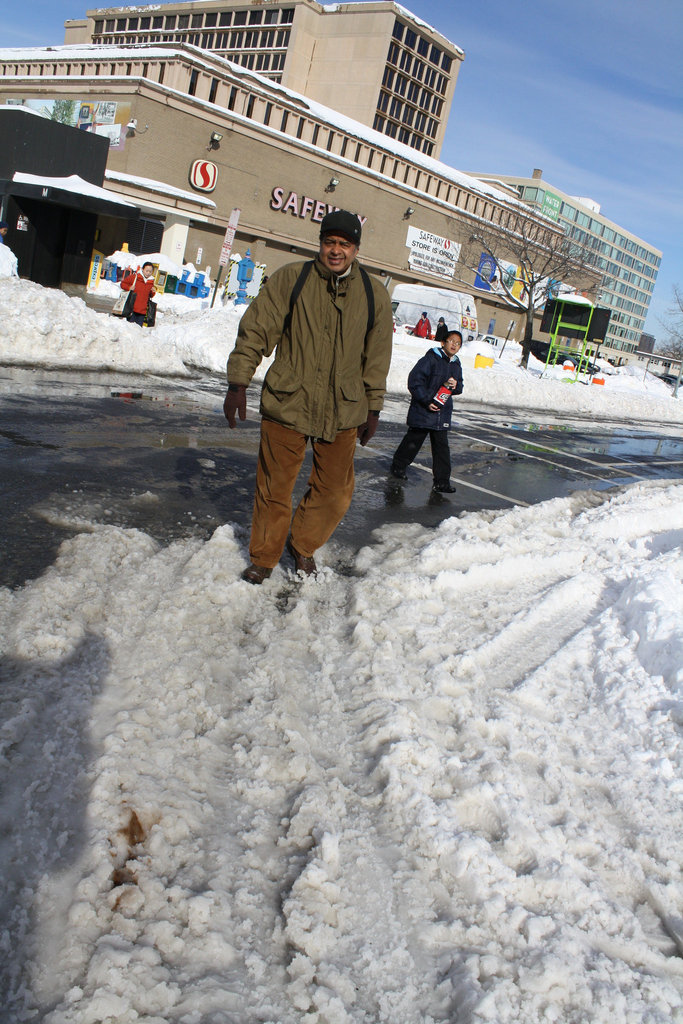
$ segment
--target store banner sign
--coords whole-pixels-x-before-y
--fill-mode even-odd
[[[410,226],[407,233],[406,246],[409,250],[409,265],[411,269],[433,276],[446,279],[453,279],[455,272],[455,267],[460,255],[461,245],[453,240]]]
[[[477,289],[502,295],[512,294],[516,299],[521,296],[524,284],[524,275],[522,269],[514,264],[501,260],[497,261],[489,254],[482,251],[473,286]]]

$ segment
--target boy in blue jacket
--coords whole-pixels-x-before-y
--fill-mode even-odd
[[[447,432],[450,426],[453,407],[452,396],[463,392],[462,367],[457,354],[462,344],[462,335],[457,331],[450,331],[440,344],[432,348],[418,361],[409,374],[408,383],[411,399],[407,417],[408,430],[395,453],[392,461],[391,474],[401,480],[407,479],[406,469],[413,461],[419,452],[429,433],[432,453],[433,490],[442,493],[453,493],[457,489],[450,483],[451,463]]]

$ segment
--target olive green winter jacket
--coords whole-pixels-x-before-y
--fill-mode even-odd
[[[228,359],[228,383],[248,385],[261,360],[276,350],[274,360],[267,372],[261,394],[261,415],[303,434],[331,441],[339,431],[365,424],[369,410],[381,410],[391,357],[393,326],[390,298],[385,288],[371,277],[375,304],[374,324],[367,336],[368,302],[359,267],[355,259],[346,275],[338,277],[316,259],[293,309],[290,328],[283,332],[292,292],[304,263],[294,263],[276,270],[241,319],[235,346]]]

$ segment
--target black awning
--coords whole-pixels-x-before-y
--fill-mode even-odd
[[[88,183],[82,183],[86,187],[81,191],[74,188],[70,179],[64,178],[64,188],[57,184],[60,180],[52,178],[45,183],[29,182],[21,182],[0,178],[0,194],[23,197],[92,213],[133,220],[140,219],[140,208],[124,202],[118,202],[115,197],[111,199],[105,198],[100,194],[91,194],[87,187]],[[103,193],[104,189],[98,188],[98,192]],[[89,186],[95,192],[96,186]]]

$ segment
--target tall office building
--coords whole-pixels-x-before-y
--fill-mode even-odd
[[[530,178],[505,175],[476,174],[481,181],[505,183],[515,188],[523,201],[560,224],[569,236],[582,245],[595,251],[597,255],[597,266],[603,275],[597,302],[611,310],[609,326],[602,352],[617,362],[630,361],[625,356],[639,351],[644,325],[661,261],[661,252],[602,215],[599,204],[588,198],[570,196],[543,180],[542,171],[536,168]]]
[[[333,4],[327,7],[313,0],[208,0],[157,5],[106,8],[87,11],[86,19],[65,22],[65,42],[123,45],[165,42],[190,44],[215,53],[306,96],[427,155],[439,157],[463,51],[403,7],[390,1]]]

